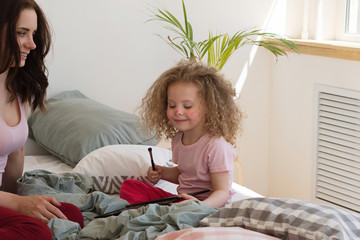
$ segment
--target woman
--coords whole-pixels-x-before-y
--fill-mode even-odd
[[[54,197],[44,196],[22,196],[16,195],[17,189],[17,180],[22,176],[24,161],[24,144],[28,135],[27,117],[29,106],[33,110],[40,108],[43,112],[48,81],[45,71],[44,59],[49,51],[51,43],[51,36],[46,19],[42,11],[34,0],[0,0],[0,188],[0,239],[52,239],[51,231],[46,224],[52,218],[68,219],[77,221],[82,227],[83,221],[81,212],[76,206],[65,203],[59,203]]]

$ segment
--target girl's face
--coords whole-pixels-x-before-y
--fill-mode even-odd
[[[167,91],[168,96],[167,105],[167,116],[169,120],[174,126],[177,129],[185,134],[191,133],[197,135],[202,136],[203,132],[203,125],[205,121],[205,108],[202,100],[199,94],[199,88],[195,84],[191,83],[185,83],[180,82],[169,85]]]
[[[17,23],[16,29],[17,39],[19,45],[20,51],[21,56],[20,67],[24,67],[27,57],[31,50],[34,50],[36,47],[35,42],[34,44],[33,38],[36,32],[37,28],[37,16],[35,10],[31,9],[25,9],[21,11],[18,22]]]

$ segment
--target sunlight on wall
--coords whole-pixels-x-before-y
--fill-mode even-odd
[[[323,4],[325,3],[321,0],[319,1],[318,2],[318,7],[319,11],[318,12],[316,24],[316,28],[317,30],[315,39],[324,39],[323,32],[319,30],[322,29],[323,23],[324,25],[323,20],[324,18],[322,9],[324,8]]]
[[[260,28],[266,32],[271,32],[283,35],[285,34],[286,6],[286,0],[274,0],[265,19],[263,26]],[[258,50],[258,46],[254,45],[249,53],[249,57],[245,64],[235,85],[237,97],[239,97],[242,91],[244,85],[248,76],[248,71],[252,64]],[[260,36],[257,40],[260,40]]]
[[[315,37],[316,40],[334,40],[335,38],[336,30],[335,32],[337,19],[336,13],[337,9],[337,1],[335,0],[316,0],[315,3],[315,16],[316,20]]]

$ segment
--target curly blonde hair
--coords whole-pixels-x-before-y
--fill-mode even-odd
[[[176,82],[193,83],[199,87],[199,93],[207,109],[205,118],[204,131],[211,136],[218,137],[223,136],[225,140],[235,146],[236,135],[239,133],[242,114],[236,105],[235,101],[236,93],[230,82],[224,79],[224,76],[218,72],[215,68],[211,68],[198,62],[190,61],[180,61],[176,66],[164,72],[152,85],[148,90],[145,96],[142,100],[139,113],[143,122],[151,131],[155,130],[157,139],[160,139],[165,136],[165,138],[170,139],[175,135],[178,130],[169,122],[167,115],[167,90],[170,85]]]

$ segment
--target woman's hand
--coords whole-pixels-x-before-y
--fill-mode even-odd
[[[68,219],[57,207],[62,205],[53,197],[41,195],[33,196],[20,196],[14,195],[16,203],[14,211],[15,210],[26,215],[33,217],[47,224],[51,218]]]

